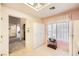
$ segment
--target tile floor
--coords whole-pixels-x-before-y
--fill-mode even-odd
[[[33,50],[32,52],[28,52],[26,49],[26,48],[21,49],[10,54],[10,56],[68,56],[70,54],[68,52],[61,49],[59,49],[55,50],[50,48],[45,45],[44,45],[40,46],[40,47]]]
[[[14,38],[16,39],[12,38],[14,39],[11,38],[9,42],[9,53],[10,53],[20,50],[22,47],[22,50],[25,46],[25,41],[23,40],[18,39]]]

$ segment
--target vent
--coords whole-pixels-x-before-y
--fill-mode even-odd
[[[49,8],[50,10],[54,10],[56,8],[54,6]]]

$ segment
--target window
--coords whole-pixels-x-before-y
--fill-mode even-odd
[[[48,24],[48,38],[59,40],[63,41],[68,42],[69,38],[69,23],[67,22],[63,22],[59,23],[54,23]]]
[[[56,39],[56,24],[52,24],[52,39]]]
[[[57,23],[57,39],[63,41],[68,42],[69,36],[68,38],[69,34],[68,36],[69,32],[69,27],[68,22],[65,22],[61,23]]]
[[[52,24],[48,24],[48,38],[52,38]]]

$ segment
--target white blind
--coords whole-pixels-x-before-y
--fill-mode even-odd
[[[61,40],[67,42],[68,42],[69,38],[69,23],[67,22],[63,22],[59,23],[54,23],[48,24],[48,38],[56,39],[57,40]]]

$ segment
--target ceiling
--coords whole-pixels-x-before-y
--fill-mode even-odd
[[[48,3],[44,6],[42,8],[41,6],[39,10],[34,8],[35,7],[32,7],[28,5],[25,3],[7,3],[2,5],[9,7],[10,8],[12,8],[19,11],[32,15],[36,17],[42,18],[46,17],[57,14],[63,12],[73,9],[79,7],[79,4],[77,3]],[[50,9],[52,10],[48,9],[52,7],[55,7],[55,9]]]
[[[42,8],[44,6],[48,4],[46,3],[27,3],[25,4],[33,8],[35,8],[38,12],[38,9]]]

